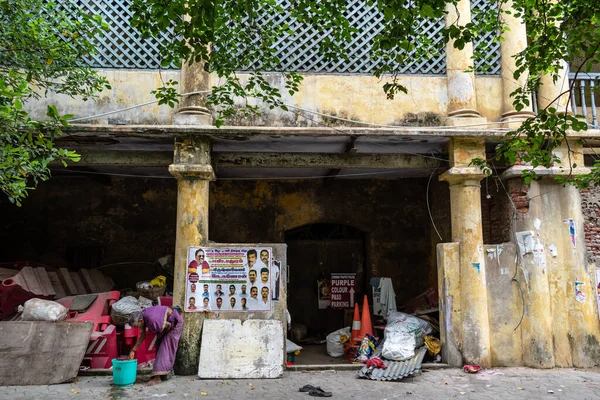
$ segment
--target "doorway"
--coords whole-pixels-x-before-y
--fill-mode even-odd
[[[293,326],[299,325],[306,328],[306,335],[302,338],[294,338],[305,348],[297,360],[298,364],[324,363],[324,359],[318,362],[306,352],[319,354],[326,357],[325,345],[314,347],[317,343],[323,342],[326,335],[341,328],[351,325],[352,310],[325,308],[320,310],[317,283],[318,279],[330,279],[332,273],[356,273],[356,283],[357,299],[361,299],[367,291],[368,274],[365,267],[365,232],[351,226],[338,224],[312,224],[286,231],[285,240],[288,247],[288,268],[289,272],[288,295],[288,309],[291,315]],[[314,362],[303,362],[310,358]]]

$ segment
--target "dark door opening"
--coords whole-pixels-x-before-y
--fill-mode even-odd
[[[356,273],[357,299],[361,299],[366,292],[366,287],[368,280],[365,265],[365,233],[351,226],[335,224],[313,224],[300,227],[286,232],[285,239],[288,249],[288,264],[289,272],[288,295],[288,308],[292,318],[291,322],[306,325],[308,336],[323,338],[329,333],[349,325],[352,315],[352,310],[334,309],[319,309],[318,302],[317,280],[323,278],[329,279],[332,273]]]

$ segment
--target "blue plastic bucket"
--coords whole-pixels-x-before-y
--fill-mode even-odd
[[[136,379],[137,369],[137,360],[124,360],[112,359],[113,373],[113,383],[118,386],[125,386],[130,385],[134,383]]]

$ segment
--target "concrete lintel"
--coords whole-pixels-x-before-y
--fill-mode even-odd
[[[162,167],[170,165],[173,161],[173,151],[151,151],[129,150],[108,150],[100,149],[96,151],[86,150],[76,150],[81,156],[81,160],[77,163],[75,163],[71,166],[133,166],[156,167]]]
[[[223,168],[247,168],[251,167],[266,168],[325,168],[329,169],[346,168],[370,168],[381,169],[430,168],[438,166],[439,162],[433,159],[415,155],[397,154],[372,154],[350,153],[274,153],[213,153],[213,161],[215,166]]]
[[[591,169],[586,167],[567,168],[559,167],[553,167],[549,168],[539,167],[534,168],[530,166],[512,166],[501,174],[501,179],[508,180],[506,179],[521,178],[523,171],[533,170],[539,177],[551,177],[564,176],[562,177],[585,175],[591,173]]]
[[[419,137],[427,136],[444,137],[477,137],[502,138],[508,133],[508,129],[483,126],[478,129],[455,127],[411,127],[407,126],[389,127],[338,127],[334,129],[327,127],[275,127],[253,126],[226,126],[219,128],[212,126],[188,125],[110,125],[88,124],[74,124],[65,130],[65,135],[78,135],[82,136],[91,135],[122,137],[158,137],[188,135],[200,136],[204,135],[242,140],[256,136],[306,136],[310,137],[327,136],[355,136],[376,137],[380,136]],[[600,137],[600,129],[595,136]]]
[[[216,179],[214,171],[211,165],[183,164],[171,164],[169,167],[169,172],[178,179],[186,178],[191,179],[196,179],[207,180],[212,181]]]

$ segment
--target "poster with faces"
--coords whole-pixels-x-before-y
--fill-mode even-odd
[[[279,291],[279,286],[272,283],[279,278],[279,267],[273,272],[272,263],[272,247],[230,248],[189,247],[187,258],[185,312],[254,311],[271,311],[272,300],[277,300],[280,294],[273,291]]]

